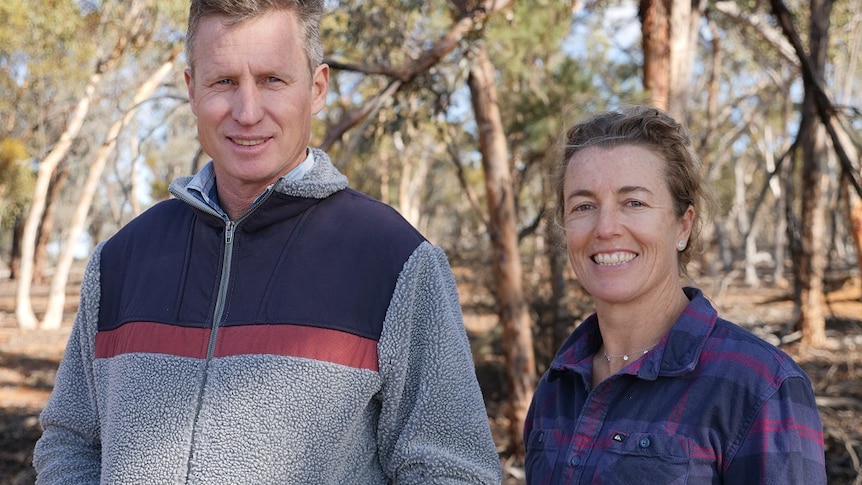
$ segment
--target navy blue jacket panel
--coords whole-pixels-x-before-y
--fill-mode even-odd
[[[238,222],[230,245],[226,242],[226,223],[174,199],[158,204],[119,231],[105,246],[102,253],[102,289],[99,330],[110,330],[129,322],[153,322],[188,327],[211,328],[225,262],[230,263],[221,326],[273,324],[292,324],[332,329],[378,340],[395,285],[406,260],[425,239],[392,208],[351,189],[344,189],[325,199],[300,198],[276,192]]]

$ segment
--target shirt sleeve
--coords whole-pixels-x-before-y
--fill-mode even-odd
[[[51,396],[39,419],[43,432],[35,447],[33,462],[39,485],[59,484],[70,485],[100,483],[100,457],[101,453],[100,432],[93,380],[94,337],[97,324],[100,293],[99,284],[100,245],[94,253],[88,264],[81,287],[81,296],[79,308],[55,381]]]
[[[424,483],[447,484],[468,483],[501,484],[500,461],[492,438],[482,395],[476,378],[472,355],[464,327],[455,281],[443,251],[426,242],[420,245],[408,261],[400,277],[385,321],[379,349],[380,369],[384,381],[381,393],[381,412],[378,427],[378,444],[382,466],[394,483]]]
[[[784,380],[773,395],[766,400],[747,432],[741,439],[740,445],[726,466],[724,483],[745,484],[780,484],[817,485],[827,483],[826,476],[822,426],[810,381],[802,376],[794,376]]]

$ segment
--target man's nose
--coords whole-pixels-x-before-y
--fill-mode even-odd
[[[236,121],[243,125],[252,125],[260,121],[263,116],[264,108],[259,89],[255,86],[251,84],[246,84],[240,86],[235,93],[233,108],[233,116]]]

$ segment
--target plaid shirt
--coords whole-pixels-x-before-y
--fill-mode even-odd
[[[822,427],[809,378],[789,356],[735,324],[721,319],[699,289],[685,288],[691,302],[659,345],[591,390],[592,359],[602,342],[595,313],[582,323],[567,340],[537,387],[525,426],[527,484],[640,484],[661,485],[691,483],[766,484],[826,484]]]

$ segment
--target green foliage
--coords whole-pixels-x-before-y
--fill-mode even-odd
[[[26,206],[32,197],[35,181],[35,177],[28,163],[28,156],[26,147],[18,140],[6,138],[0,141],[0,225],[4,230],[10,226]]]
[[[426,2],[407,0],[390,1],[384,0],[360,0],[348,2],[330,2],[331,7],[321,26],[321,34],[324,39],[327,55],[339,59],[355,61],[361,60],[364,65],[392,67],[401,66],[419,52],[428,47],[428,42],[435,38],[435,34],[448,26],[448,20],[443,11]]]
[[[596,30],[582,58],[575,58],[566,46],[572,31],[573,18],[570,5],[552,0],[539,0],[513,3],[513,9],[495,13],[435,67],[399,89],[394,99],[389,100],[331,150],[335,159],[357,187],[379,197],[389,194],[388,201],[397,204],[403,164],[430,163],[423,199],[428,212],[447,219],[441,227],[457,229],[467,220],[480,222],[483,214],[474,214],[456,178],[453,159],[462,165],[464,179],[480,198],[485,189],[467,84],[473,43],[484,42],[497,71],[499,100],[510,152],[518,178],[519,205],[525,226],[547,205],[544,178],[550,174],[561,132],[577,113],[600,109],[614,102],[639,96],[639,70],[626,58],[609,62],[606,54],[612,41],[601,36],[601,30],[592,25],[583,28]],[[332,12],[325,18],[322,32],[328,58],[358,66],[367,73],[335,70],[332,75],[331,102],[324,115],[328,121],[314,130],[316,139],[345,116],[357,111],[363,102],[381,92],[394,79],[384,71],[396,71],[418,58],[453,27],[453,13],[443,4],[409,1],[366,0],[353,2],[330,2]],[[600,22],[600,14],[577,19],[586,22]],[[453,239],[465,237],[458,231],[452,232]],[[389,140],[397,134],[400,145]]]
[[[166,176],[156,176],[150,183],[150,194],[152,199],[156,201],[166,199],[170,196],[169,187],[171,181]],[[159,170],[160,162],[154,156],[147,156],[145,159],[145,164],[154,174],[161,175]]]
[[[614,105],[643,101],[639,26],[635,7],[625,11],[621,2],[589,2],[574,14],[571,1],[531,0],[515,2],[506,10],[492,14],[431,69],[399,87],[335,145],[330,154],[354,186],[399,206],[409,182],[421,193],[422,216],[443,245],[479,247],[486,234],[482,225],[484,179],[467,83],[475,45],[482,41],[496,69],[496,87],[516,183],[519,219],[526,228],[541,210],[553,204],[547,180],[558,160],[562,132],[576,119]],[[124,34],[130,37],[124,56],[103,78],[83,132],[66,161],[73,178],[85,172],[93,150],[102,144],[105,128],[126,110],[135,86],[165,59],[165,53],[183,40],[188,0],[89,1],[71,0],[9,0],[0,2],[0,124],[0,138],[15,139],[36,161],[54,146],[99,59],[105,58]],[[796,119],[793,115],[800,90],[799,72],[756,29],[777,27],[768,12],[768,2],[749,0],[737,2],[744,15],[762,15],[759,28],[712,8],[702,27],[691,92],[689,125],[726,208],[734,198],[732,161],[750,167],[751,190],[762,186],[765,150],[779,156],[793,139]],[[317,144],[338,124],[361,109],[449,32],[454,23],[452,5],[472,2],[431,2],[416,0],[327,0],[329,11],[321,28],[327,59],[357,67],[332,70],[329,102],[314,124],[311,144]],[[153,201],[167,196],[167,185],[176,175],[188,173],[195,148],[193,122],[186,107],[181,73],[179,69],[159,91],[164,96],[122,133],[111,184],[128,184],[128,145],[134,136],[151,177],[146,180]],[[862,63],[858,60],[860,2],[837,2],[834,7],[827,86],[845,113],[858,114]],[[803,38],[807,38],[806,1],[786,0]],[[133,4],[145,7],[133,24],[125,21]],[[460,184],[459,174],[479,200],[475,207]],[[714,99],[709,82],[713,73],[718,81]],[[129,193],[122,187],[111,194]]]
[[[359,66],[361,73],[350,70],[333,70],[330,88],[330,102],[323,114],[328,121],[314,130],[315,141],[321,139],[330,126],[359,109],[364,102],[382,92],[394,79],[395,73],[403,72],[427,49],[444,36],[451,23],[448,11],[432,3],[407,0],[398,1],[365,0],[354,2],[329,2],[332,8],[324,19],[321,31],[327,58]],[[330,152],[357,187],[381,198],[384,191],[394,194],[393,203],[397,203],[397,185],[400,180],[400,167],[404,160],[387,138],[398,132],[407,145],[415,138],[409,133],[414,129],[437,131],[428,123],[448,108],[450,93],[458,87],[452,84],[458,75],[457,68],[452,71],[454,56],[400,88],[394,100],[389,100],[360,126],[354,129]],[[391,189],[381,187],[382,158],[394,161],[390,175]]]

